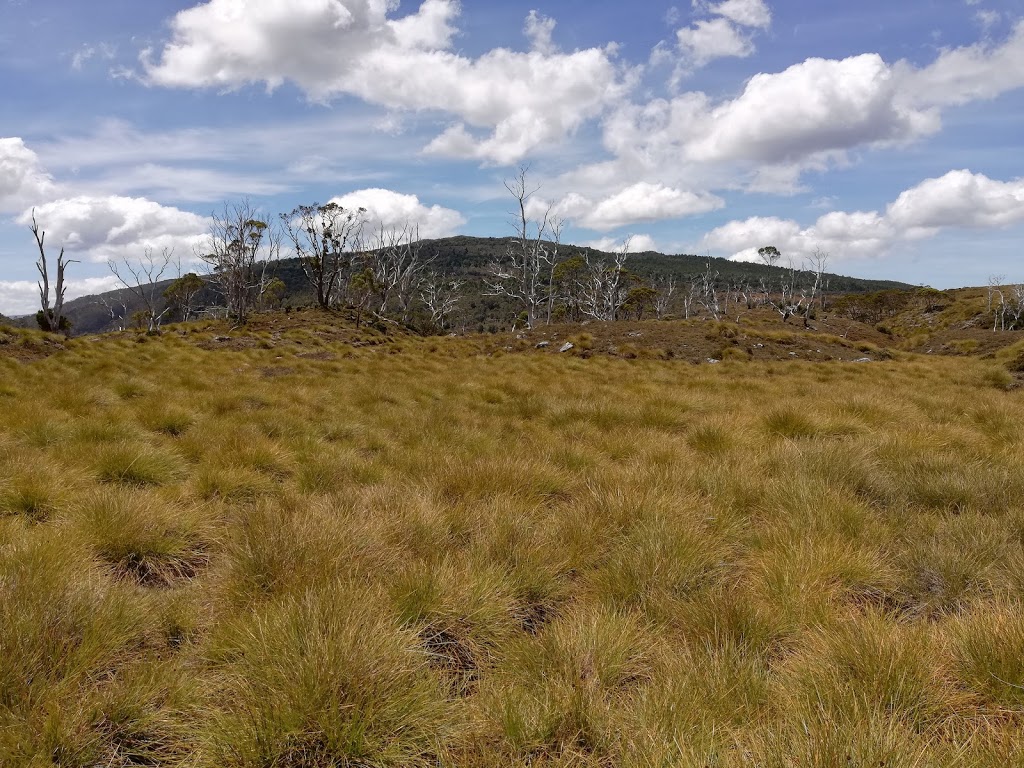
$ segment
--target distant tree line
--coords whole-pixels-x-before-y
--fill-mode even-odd
[[[295,295],[295,278],[305,284],[310,302],[325,310],[353,311],[357,326],[367,320],[400,324],[426,333],[469,329],[474,311],[480,319],[479,330],[532,328],[553,323],[655,318],[736,317],[756,308],[773,309],[785,323],[794,318],[808,326],[819,311],[831,308],[853,319],[876,324],[926,297],[920,291],[890,290],[833,296],[827,253],[819,250],[797,265],[771,244],[758,249],[759,266],[754,270],[717,259],[686,257],[694,270],[683,273],[665,257],[645,260],[646,270],[632,270],[629,238],[610,254],[560,243],[566,222],[549,207],[538,214],[526,167],[504,184],[515,203],[511,236],[497,240],[498,254],[472,256],[470,271],[438,247],[438,241],[423,241],[415,224],[391,228],[372,226],[366,208],[346,208],[334,202],[305,204],[276,216],[267,216],[246,200],[226,204],[211,216],[210,230],[195,256],[202,269],[183,273],[182,261],[171,249],[145,249],[141,255],[108,262],[122,288],[95,300],[115,329],[137,328],[158,334],[164,322],[219,314],[242,324],[254,313],[278,307]],[[62,248],[52,277],[45,256],[45,235],[33,218],[32,229],[39,253],[41,309],[36,320],[46,330],[67,332],[70,326],[63,305],[66,262]],[[1024,326],[1024,286],[1004,286],[995,278],[989,281],[987,309],[997,330]]]

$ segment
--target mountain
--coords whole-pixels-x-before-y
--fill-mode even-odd
[[[438,272],[464,279],[463,326],[472,330],[497,330],[507,322],[512,310],[508,302],[500,298],[483,295],[487,267],[504,256],[512,238],[455,237],[422,241],[422,253],[434,257],[433,268]],[[694,279],[705,270],[709,261],[713,272],[718,272],[717,282],[722,287],[745,281],[755,286],[771,272],[765,265],[731,261],[694,255],[671,255],[654,252],[630,254],[626,266],[632,272],[647,279],[660,275],[673,276],[681,283]],[[95,333],[118,328],[115,316],[124,315],[129,317],[141,307],[125,288],[103,294],[82,297],[68,302],[65,306],[75,334]],[[268,271],[283,281],[285,288],[282,305],[298,307],[312,303],[312,294],[298,258],[278,261]],[[914,286],[892,281],[869,280],[829,273],[826,277],[829,293],[865,293],[888,289],[905,290]],[[573,245],[561,245],[557,259],[562,260],[585,252],[594,257],[610,260],[611,254]],[[210,305],[216,304],[216,297],[211,290],[203,299]],[[161,291],[172,281],[166,281],[158,286]]]

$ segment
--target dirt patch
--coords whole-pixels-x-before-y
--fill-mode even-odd
[[[444,676],[456,695],[465,696],[473,692],[479,677],[479,669],[476,655],[467,639],[453,628],[433,624],[429,624],[418,633],[422,643],[428,655],[430,666]]]
[[[30,362],[48,357],[66,349],[62,337],[35,331],[0,326],[0,356],[16,360],[20,362]]]
[[[181,582],[195,578],[209,562],[209,556],[199,549],[180,556],[154,556],[132,553],[115,562],[109,562],[108,567],[114,576],[146,587],[159,588],[169,588]]]

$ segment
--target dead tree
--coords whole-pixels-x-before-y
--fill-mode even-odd
[[[370,264],[379,301],[379,314],[385,315],[393,303],[397,304],[398,315],[403,323],[407,323],[416,297],[425,272],[435,260],[434,256],[424,258],[418,227],[407,225],[400,230],[386,230],[382,224],[369,253]]]
[[[654,299],[654,308],[657,319],[661,319],[668,313],[676,288],[676,279],[674,275],[665,275],[654,278],[653,286],[657,293]]]
[[[1005,279],[1005,275],[989,275],[987,283],[987,303],[986,312],[993,312],[993,300],[999,286],[1002,285]]]
[[[343,302],[346,289],[356,270],[356,255],[366,219],[366,208],[347,209],[334,202],[323,204],[301,205],[281,216],[287,235],[292,242],[306,277],[313,289],[317,304],[324,309],[329,309]]]
[[[457,306],[460,299],[464,281],[454,278],[449,278],[431,272],[426,274],[420,284],[419,297],[430,314],[431,323],[442,330],[447,327],[447,319]]]
[[[1012,302],[1012,306],[1009,314],[1011,318],[1010,330],[1019,329],[1021,326],[1022,317],[1024,317],[1024,284],[1015,284],[1010,287]]]
[[[111,302],[102,295],[97,297],[96,305],[101,306],[106,310],[110,317],[112,323],[117,331],[124,331],[126,327],[127,321],[129,315],[127,302],[122,301],[116,304]]]
[[[599,258],[593,258],[589,252],[584,252],[583,256],[585,267],[582,278],[578,285],[582,313],[594,319],[602,321],[612,321],[616,319],[627,298],[629,274],[625,267],[629,252],[630,240],[628,237],[615,253],[610,264]]]
[[[796,296],[798,277],[798,272],[791,259],[788,268],[780,269],[777,295],[773,294],[772,279],[772,272],[782,257],[780,252],[775,246],[765,246],[758,249],[759,257],[768,269],[767,277],[761,279],[761,288],[763,295],[763,303],[771,307],[781,315],[783,322],[787,321],[789,317],[798,312],[805,300],[803,296],[797,301]]]
[[[818,299],[819,292],[822,290],[824,274],[829,260],[829,254],[816,247],[806,269],[812,278],[811,284],[801,289],[802,299],[807,304],[804,308],[804,326],[808,327],[812,311],[815,303]]]
[[[134,261],[126,257],[119,263],[112,259],[108,261],[108,267],[118,281],[141,306],[145,317],[148,333],[158,333],[164,317],[172,309],[172,305],[165,300],[164,294],[157,286],[172,263],[173,249],[164,247],[158,257],[151,247],[146,247],[142,256]]]
[[[63,312],[65,297],[65,272],[68,264],[77,263],[77,260],[66,260],[64,247],[62,246],[56,262],[56,278],[54,286],[54,296],[52,306],[50,300],[50,280],[48,262],[45,251],[46,232],[40,229],[33,208],[30,229],[34,236],[38,248],[39,258],[36,264],[41,279],[37,284],[40,297],[41,309],[37,319],[41,329],[50,332],[69,332],[70,325]]]
[[[699,292],[699,281],[693,280],[688,285],[688,290],[682,294],[682,299],[684,311],[684,319],[690,319],[693,309],[693,305]]]
[[[699,276],[699,286],[698,303],[716,320],[720,319],[721,311],[717,290],[718,271],[714,270],[709,256],[706,261],[704,270]]]
[[[528,167],[522,166],[514,178],[503,183],[515,200],[517,209],[511,215],[515,233],[509,244],[504,262],[490,265],[484,296],[504,296],[519,304],[525,313],[528,327],[535,327],[543,308],[547,305],[550,313],[549,295],[554,283],[554,269],[563,222],[552,215],[550,206],[539,219],[529,218],[527,211],[529,201],[539,188],[530,186],[527,179]]]
[[[211,268],[210,282],[224,297],[228,316],[242,323],[246,321],[267,281],[267,267],[279,257],[281,237],[279,231],[262,219],[247,199],[233,205],[225,204],[223,211],[213,213],[208,239],[197,256]]]
[[[999,298],[994,310],[994,318],[993,331],[1002,330],[1014,330],[1021,327],[1021,322],[1024,317],[1024,284],[1007,286],[1005,293],[1001,285],[994,285],[990,284],[992,292]],[[1000,275],[998,280],[1004,279]]]

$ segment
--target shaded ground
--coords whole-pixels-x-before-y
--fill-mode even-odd
[[[728,359],[775,360],[846,361],[889,358],[891,354],[881,346],[887,341],[886,337],[868,326],[850,321],[818,321],[805,330],[801,322],[782,323],[780,318],[767,312],[748,312],[738,323],[705,319],[660,321],[654,320],[543,326],[535,330],[491,337],[483,340],[489,351],[519,352],[535,350],[550,354],[559,354],[567,342],[573,345],[568,353],[585,356],[596,354],[625,358],[675,359],[698,363]]]

